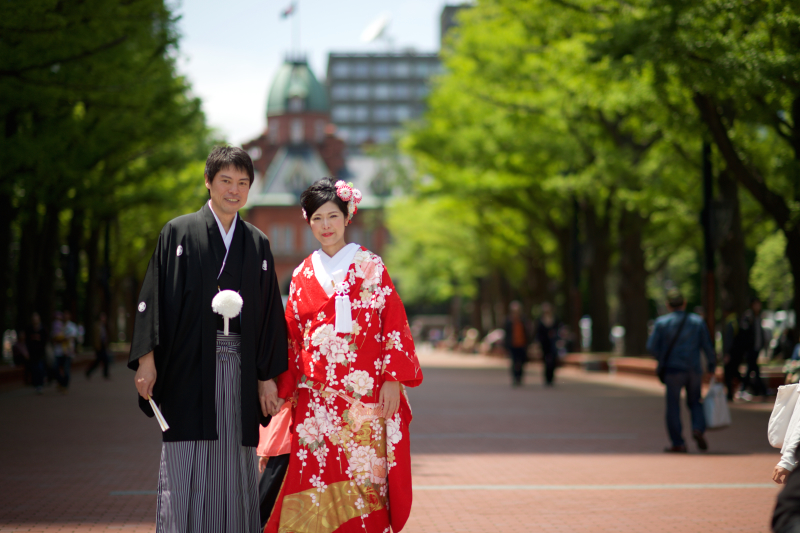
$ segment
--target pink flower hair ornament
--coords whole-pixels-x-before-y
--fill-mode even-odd
[[[362,194],[360,190],[354,187],[352,182],[346,183],[342,180],[338,180],[335,184],[337,195],[341,200],[347,203],[348,211],[348,222],[352,220],[353,216],[358,212],[358,205],[362,199]]]

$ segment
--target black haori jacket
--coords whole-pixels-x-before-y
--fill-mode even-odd
[[[211,303],[220,288],[238,290],[244,302],[240,317],[241,343],[241,396],[242,446],[258,446],[258,422],[266,423],[259,406],[257,380],[269,380],[288,369],[287,334],[281,297],[268,240],[260,230],[238,217],[224,272],[218,278],[226,249],[210,206],[206,204],[198,212],[173,219],[161,231],[155,251],[150,261],[140,293],[128,366],[136,371],[139,358],[153,350],[157,373],[153,396],[170,427],[163,435],[164,442],[217,439],[215,403],[216,335],[219,315],[213,312]],[[150,417],[155,416],[149,403],[139,396],[140,407]]]

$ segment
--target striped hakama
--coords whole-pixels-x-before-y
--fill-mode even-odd
[[[158,487],[157,533],[185,533],[189,532],[228,533],[256,533],[260,532],[256,448],[242,446],[241,413],[241,360],[240,355],[241,335],[232,333],[227,336],[218,330],[216,345],[216,375],[215,400],[218,440],[163,442]]]

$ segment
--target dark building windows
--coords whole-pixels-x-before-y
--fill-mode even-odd
[[[352,93],[352,98],[359,100],[368,99],[370,91],[369,85],[365,83],[359,83],[354,86]]]
[[[437,53],[395,52],[362,54],[333,53],[329,54],[327,83],[331,102],[331,117],[337,128],[337,134],[357,153],[359,145],[368,140],[380,143],[389,142],[397,129],[401,128],[404,122],[415,118],[424,112],[430,77],[438,72],[440,61]]]

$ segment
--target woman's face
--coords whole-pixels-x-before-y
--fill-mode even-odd
[[[310,226],[315,238],[319,241],[323,248],[334,248],[344,241],[346,223],[344,214],[332,200],[323,205],[313,213],[310,219]]]

